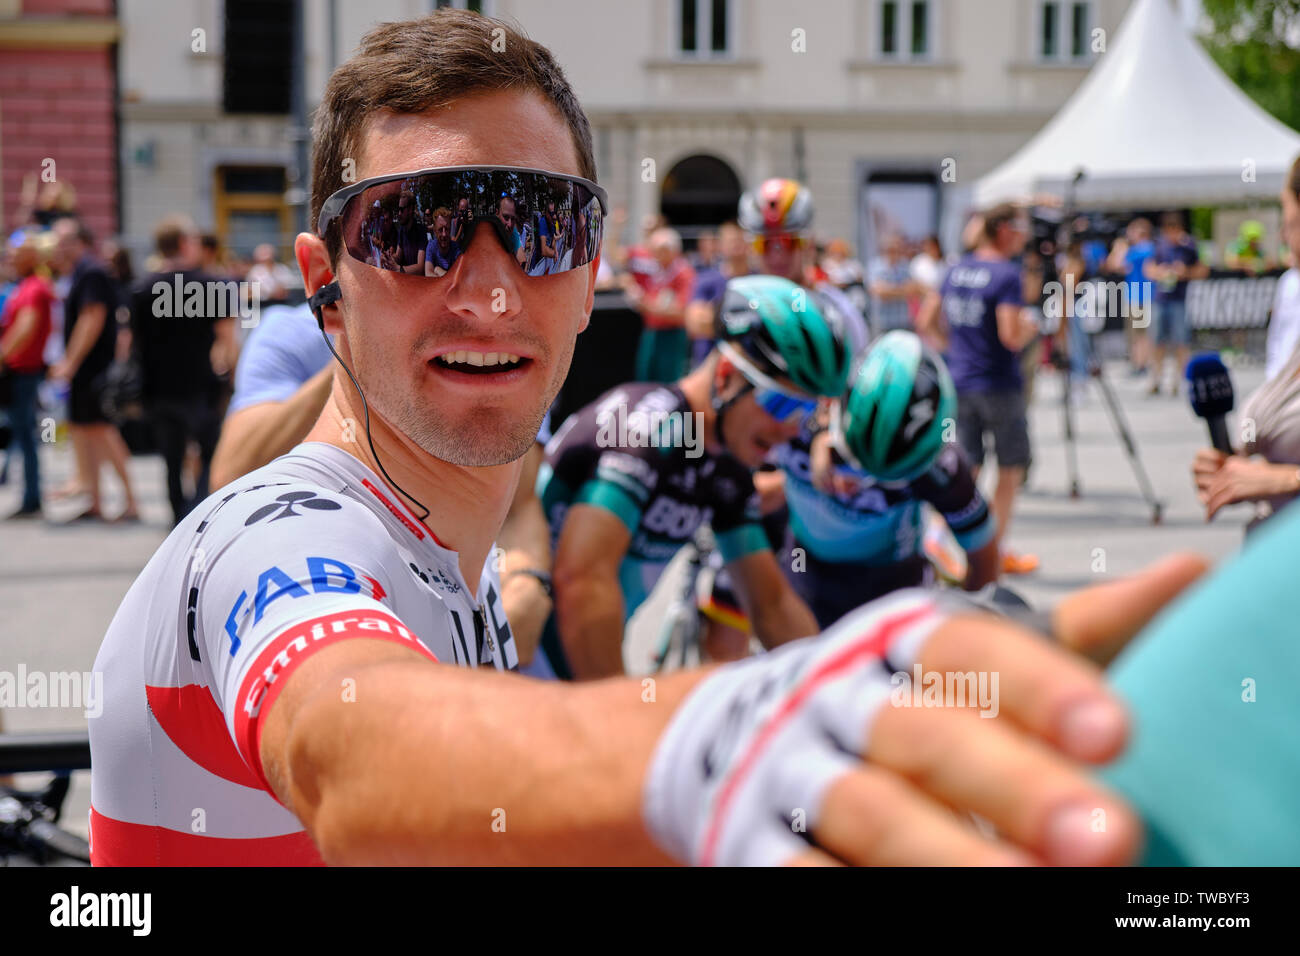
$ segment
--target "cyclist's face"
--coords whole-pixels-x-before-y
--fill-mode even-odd
[[[766,274],[781,277],[797,282],[802,282],[804,270],[804,254],[802,246],[794,243],[776,242],[768,242],[761,254],[762,271]]]
[[[429,454],[457,465],[484,466],[516,460],[530,447],[546,411],[567,374],[577,334],[586,326],[592,307],[596,264],[547,277],[527,277],[489,228],[476,229],[465,250],[445,276],[436,279],[379,270],[345,255],[338,260],[338,280],[342,290],[340,352],[361,383],[371,409]],[[376,113],[370,118],[358,164],[358,179],[437,166],[482,164],[532,167],[577,175],[580,171],[570,132],[562,117],[538,93],[504,91],[465,97],[449,108],[419,114]],[[521,356],[518,364],[467,367],[461,352]]]
[[[772,449],[791,440],[798,434],[800,421],[797,417],[787,422],[778,421],[760,408],[751,390],[727,409],[723,430],[727,451],[745,466],[753,470],[764,462]],[[719,375],[724,384],[719,387],[719,394],[725,398],[733,395],[745,386],[745,378],[725,361],[720,364]],[[799,392],[791,383],[777,379],[778,383],[794,392]]]

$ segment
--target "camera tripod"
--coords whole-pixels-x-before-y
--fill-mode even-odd
[[[1152,510],[1151,524],[1161,524],[1163,504],[1156,496],[1137,451],[1136,446],[1113,389],[1096,354],[1091,333],[1086,333],[1088,374],[1101,392],[1113,430],[1126,454],[1143,497]],[[1063,375],[1062,406],[1063,435],[1066,451],[1067,476],[1070,499],[1081,498],[1073,417],[1072,396],[1073,385],[1068,353],[1069,332],[1066,333],[1067,355],[1054,357],[1053,364]],[[1062,326],[1069,319],[1062,319]]]

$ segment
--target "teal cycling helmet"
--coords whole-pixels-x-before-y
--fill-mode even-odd
[[[867,353],[848,393],[832,407],[831,434],[839,451],[854,465],[881,481],[911,481],[929,470],[944,445],[945,424],[956,418],[956,388],[942,359],[912,332],[897,330],[883,335]]]
[[[716,323],[715,336],[719,343],[736,349],[761,372],[769,377],[786,379],[810,396],[836,397],[843,394],[848,378],[850,356],[838,315],[819,295],[787,279],[764,275],[732,278],[728,283]]]

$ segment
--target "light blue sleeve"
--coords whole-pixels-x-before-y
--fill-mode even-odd
[[[1109,681],[1130,708],[1134,734],[1123,756],[1099,774],[1139,810],[1147,828],[1146,866],[1293,866],[1300,862],[1300,659],[1300,617],[1295,606],[1296,568],[1300,560],[1300,507],[1291,506],[1250,537],[1242,553],[1224,564],[1156,618],[1109,668]]]
[[[241,353],[236,370],[234,394],[226,414],[264,402],[281,402],[286,400],[333,358],[310,309],[304,304],[296,307],[273,306],[266,309]]]

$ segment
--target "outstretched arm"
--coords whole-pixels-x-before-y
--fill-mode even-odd
[[[995,719],[971,720],[968,706],[866,708],[855,687],[879,674],[873,655],[886,647],[898,604],[861,614],[823,638],[738,664],[658,677],[650,698],[639,681],[606,681],[577,687],[436,664],[403,644],[354,638],[323,647],[290,673],[281,693],[263,716],[258,753],[271,790],[298,816],[329,863],[658,863],[670,860],[658,841],[682,845],[690,858],[765,862],[919,864],[1047,862],[1071,865],[1127,862],[1137,850],[1138,823],[1122,802],[1090,778],[1079,764],[1106,762],[1122,748],[1126,729],[1122,708],[1088,663],[991,615],[942,614],[923,596],[908,601],[937,622],[920,644],[915,663],[927,672],[983,671],[1001,676]],[[1057,629],[1109,643],[1131,636],[1198,571],[1185,558],[1164,562],[1131,581],[1123,605],[1084,594],[1057,609]],[[806,808],[811,843],[780,830],[791,807]],[[847,755],[819,729],[825,720],[837,720],[858,740]],[[998,837],[981,836],[951,809],[977,814],[992,823]],[[1099,807],[1109,824],[1098,833],[1089,821]],[[813,804],[783,804],[790,794],[816,796]],[[665,783],[661,802],[646,799]],[[765,732],[778,719],[784,733]],[[350,679],[353,694],[338,691]]]
[[[556,549],[554,579],[557,624],[566,655],[576,679],[591,679],[624,674],[622,649],[625,618],[625,604],[619,577],[619,568],[631,540],[631,535],[623,521],[605,508],[586,504],[575,504],[568,510]]]

